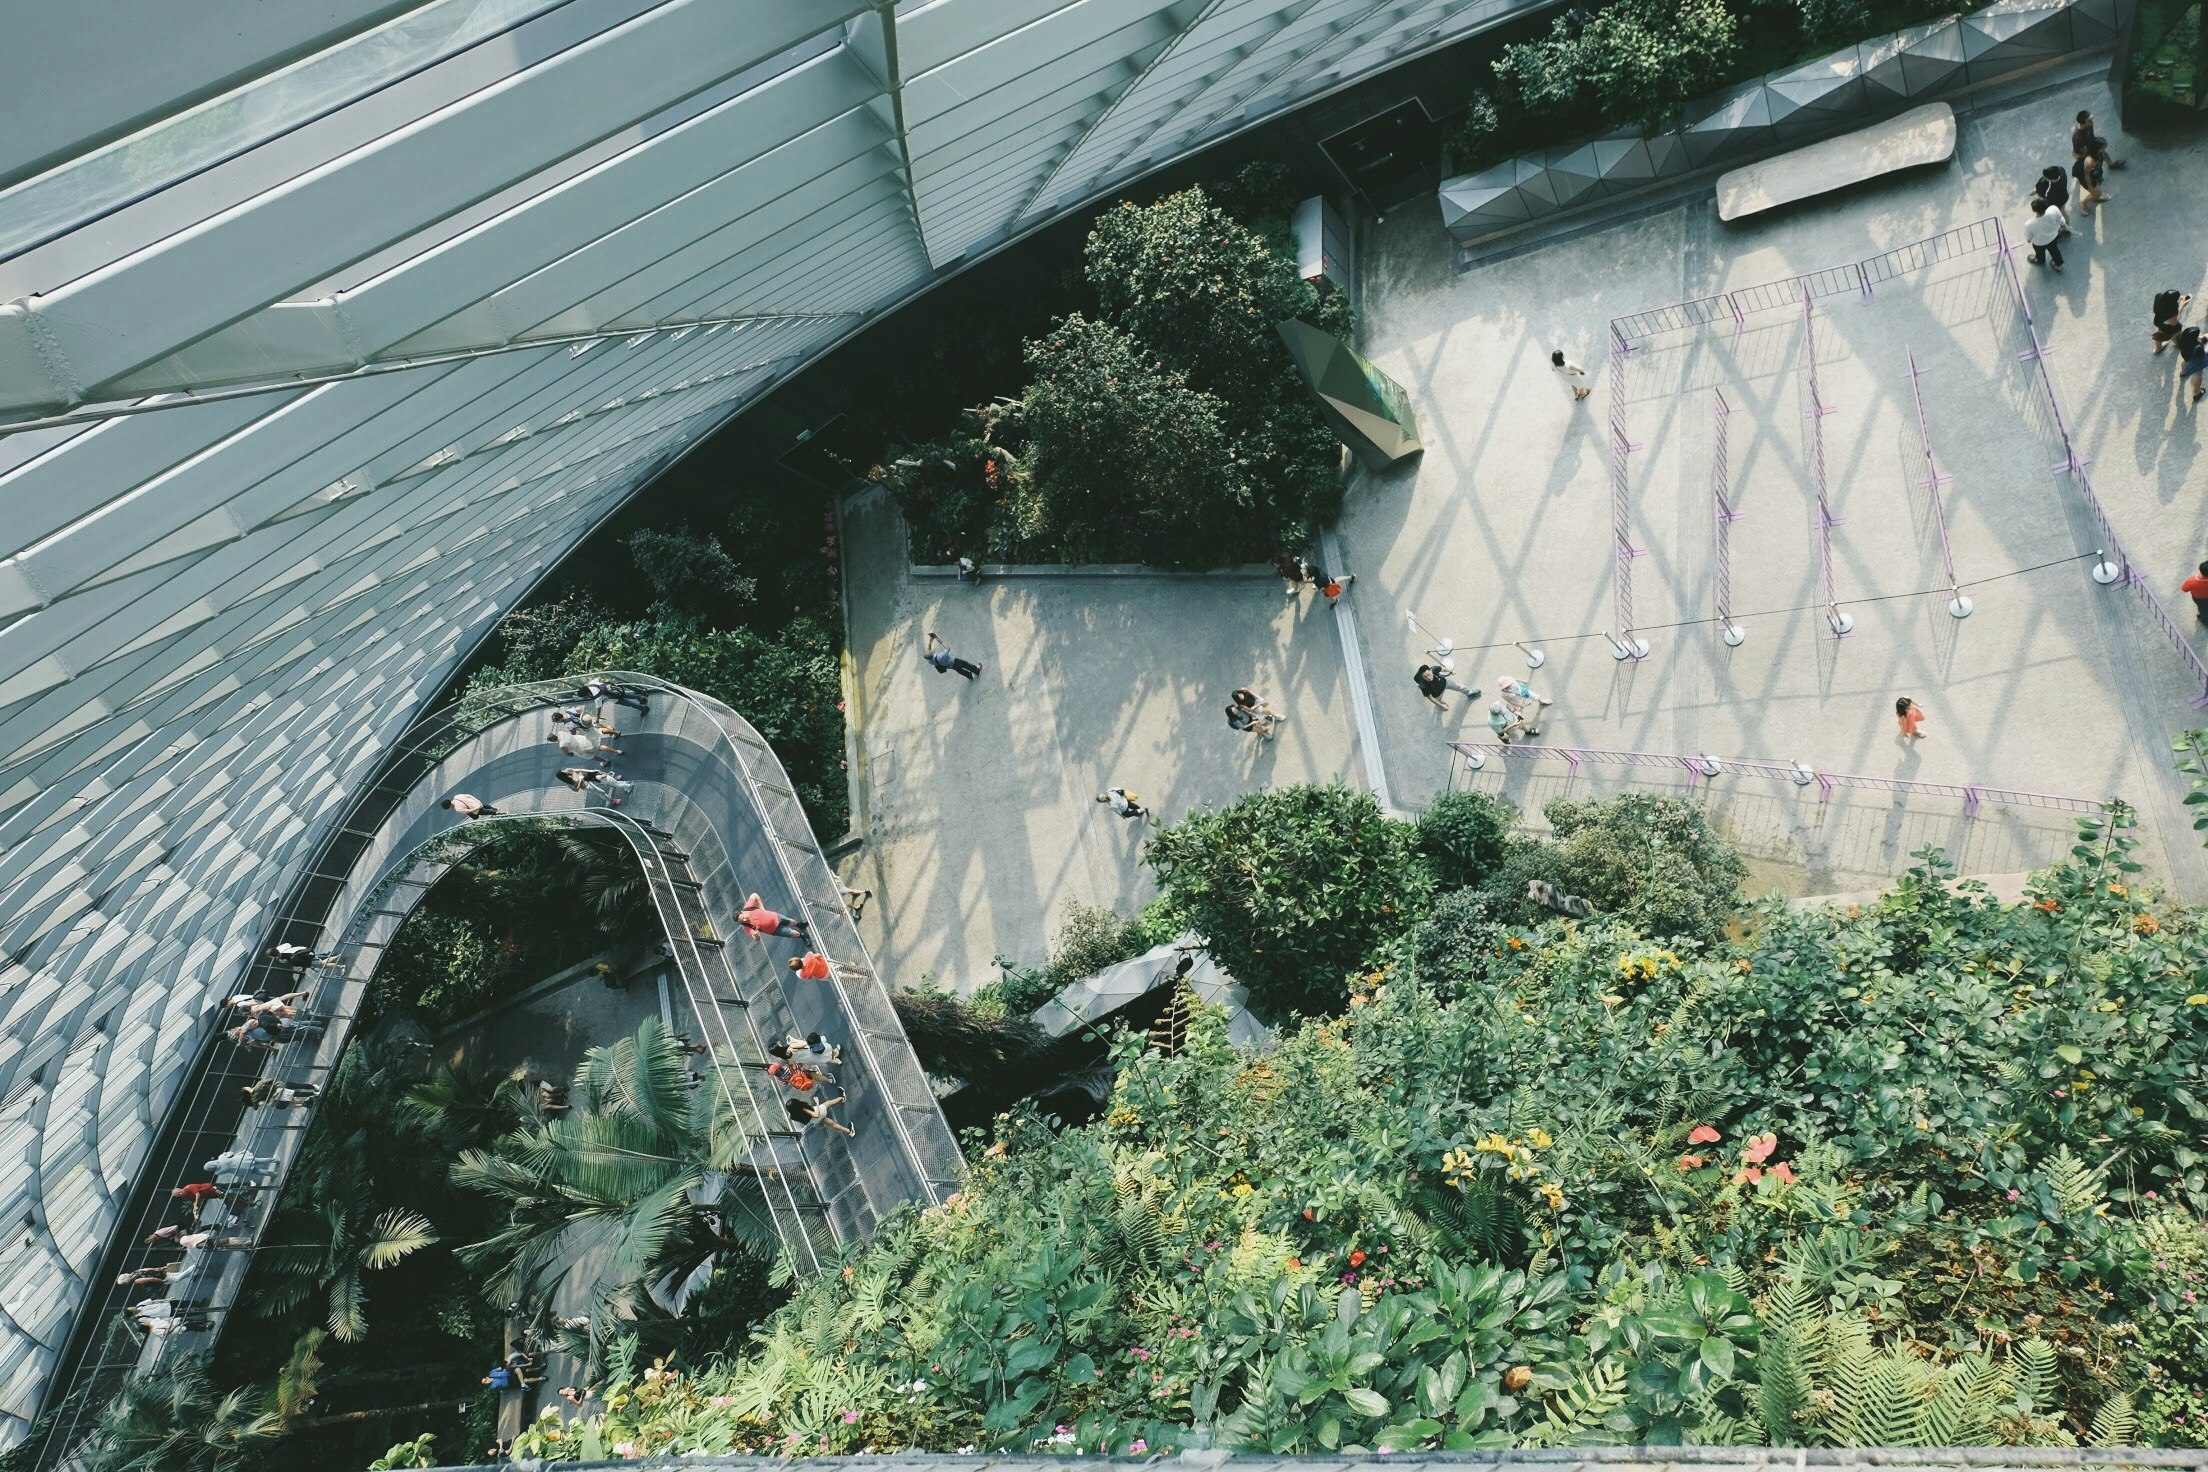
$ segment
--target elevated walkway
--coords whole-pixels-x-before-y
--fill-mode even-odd
[[[241,1206],[211,1203],[204,1220],[226,1239],[257,1239],[302,1143],[311,1110],[240,1109],[238,1082],[258,1075],[292,1083],[323,1082],[336,1064],[387,946],[440,877],[491,833],[523,824],[597,828],[620,836],[637,855],[701,1039],[714,1047],[710,1084],[722,1092],[748,1140],[736,1174],[756,1181],[785,1253],[802,1274],[816,1271],[905,1202],[938,1203],[959,1187],[965,1164],[785,772],[762,736],[725,704],[638,673],[610,675],[650,699],[649,713],[608,705],[620,754],[606,763],[633,786],[617,809],[596,789],[577,795],[555,778],[559,767],[580,764],[546,741],[553,707],[575,703],[567,681],[516,687],[445,709],[419,723],[337,833],[273,933],[341,957],[342,967],[306,972],[307,1010],[332,1019],[327,1034],[261,1056],[238,1053],[218,1037],[219,1083],[188,1095],[183,1162],[238,1148],[277,1162],[267,1189]],[[251,1265],[251,1250],[188,1253],[184,1281],[211,1306],[207,1332],[111,1343],[73,1377],[71,1409],[39,1465],[63,1467],[124,1375],[219,1335]],[[856,1135],[815,1129],[800,1136],[785,1119],[781,1086],[763,1074],[770,1041],[818,1030],[844,1046],[837,1078],[849,1101],[836,1111]],[[806,925],[810,939],[752,940],[736,922],[747,894]],[[155,1189],[141,1212],[126,1217],[115,1260],[133,1260],[132,1244],[169,1216],[166,1189]],[[835,980],[801,981],[786,962],[810,948],[835,964]],[[441,803],[465,791],[498,811],[469,823]],[[90,1307],[96,1321],[109,1321],[132,1296],[118,1289]]]

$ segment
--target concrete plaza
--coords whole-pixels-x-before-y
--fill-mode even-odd
[[[2072,114],[2088,106],[2113,130],[2114,103],[2099,79],[2034,82],[1963,113],[1956,162],[1737,227],[1717,222],[1709,192],[1580,223],[1462,270],[1430,213],[1405,209],[1377,229],[1366,252],[1363,351],[1412,394],[1428,446],[1420,460],[1357,480],[1341,530],[1367,614],[1361,625],[1390,785],[1412,807],[1454,779],[1505,791],[1531,811],[1557,793],[1611,791],[1621,775],[1509,762],[1470,777],[1455,769],[1445,738],[1488,739],[1477,709],[1437,718],[1407,678],[1426,643],[1401,614],[1455,640],[1469,684],[1527,668],[1510,640],[1536,642],[1548,656],[1532,683],[1555,701],[1542,741],[1591,748],[1801,761],[1824,771],[2130,800],[2141,808],[2151,870],[2197,896],[2208,884],[2168,763],[2170,735],[2199,722],[2186,666],[2133,592],[2100,588],[2086,575],[2098,538],[2062,460],[2003,260],[1982,247],[1801,308],[1798,287],[1771,294],[1737,326],[1653,333],[1630,357],[1622,385],[1605,357],[1608,319],[1852,264],[1996,215],[2018,236],[2032,180],[2047,163],[2066,163]],[[2123,543],[2189,636],[2192,610],[2175,586],[2208,547],[2208,518],[2183,488],[2200,448],[2199,419],[2176,399],[2174,354],[2149,356],[2148,303],[2159,287],[2201,290],[2201,255],[2169,222],[2208,179],[2208,160],[2192,147],[2118,140],[2113,204],[2078,219],[2065,274],[2017,264],[2061,404]],[[1933,841],[1980,873],[2027,869],[2062,854],[2074,830],[2070,813],[1988,806],[1969,822],[1951,799],[1854,791],[1820,805],[1814,788],[1722,778],[1711,788],[1727,826],[1768,878],[1796,892],[1870,887]],[[1647,661],[1618,663],[1601,634],[1617,626],[1611,394],[1625,428],[1632,620],[1652,649]],[[1719,394],[1726,404],[1732,610],[1748,637],[1735,649],[1718,637],[1713,489]],[[1847,638],[1829,633],[1815,461],[1823,454],[1832,596],[1855,620]],[[1560,347],[1594,373],[1595,396],[1576,405],[1547,366]],[[1898,694],[1930,711],[1927,740],[1902,742],[1891,712]],[[1974,615],[1950,619],[1938,517]],[[1686,788],[1683,772],[1632,771],[1633,784]],[[1946,480],[1933,507],[1922,446]],[[1811,413],[1811,352],[1826,415]]]
[[[2113,133],[2114,102],[2089,61],[1962,106],[1955,162],[1733,227],[1716,221],[1709,188],[1556,226],[1463,268],[1431,208],[1403,208],[1367,234],[1361,350],[1412,394],[1428,449],[1392,472],[1358,474],[1341,525],[1366,681],[1351,683],[1333,618],[1260,577],[1052,576],[999,579],[976,589],[910,573],[900,519],[878,492],[845,506],[858,827],[867,841],[841,865],[849,881],[878,890],[862,929],[889,976],[971,989],[991,978],[993,957],[1037,963],[1069,901],[1133,910],[1154,892],[1138,854],[1143,833],[1092,802],[1103,785],[1129,785],[1168,818],[1272,784],[1368,777],[1352,704],[1367,703],[1393,803],[1413,811],[1452,783],[1503,792],[1535,822],[1549,798],[1655,788],[1705,801],[1764,886],[1799,895],[1875,890],[1934,844],[1968,873],[2013,876],[2061,857],[2075,837],[2075,812],[1927,794],[1799,787],[1785,780],[1513,759],[1467,774],[1446,741],[1487,739],[1483,700],[1435,713],[1408,680],[1432,634],[1455,639],[1460,679],[1490,690],[1507,670],[1552,698],[1543,745],[1801,762],[1818,771],[2134,802],[2151,874],[2198,898],[2208,879],[2167,754],[2171,735],[2201,722],[2188,669],[2134,591],[2101,588],[2087,575],[2099,537],[2069,476],[2008,273],[1986,230],[1859,292],[1819,295],[1805,317],[1796,286],[1761,295],[1738,326],[1647,333],[1615,387],[1605,348],[1609,319],[1842,267],[1997,216],[2017,239],[2033,178],[2066,160],[2071,115],[2090,106]],[[2065,274],[2016,264],[2064,415],[2123,544],[2190,639],[2192,610],[2175,585],[2208,550],[2208,513],[2185,489],[2201,450],[2200,419],[2177,397],[2174,356],[2148,353],[2148,303],[2159,288],[2203,289],[2199,249],[2173,223],[2208,184],[2208,154],[2117,136],[2113,203],[2075,221]],[[1633,621],[1651,656],[1620,664],[1601,635],[1617,625],[1611,430],[1614,386],[1624,430]],[[1747,638],[1735,649],[1719,638],[1714,500],[1718,395],[1725,403],[1731,609]],[[1247,681],[1292,715],[1272,748],[1230,735],[1218,707]],[[972,686],[919,662],[928,629],[988,669]],[[1546,362],[1561,347],[1594,373],[1595,397],[1575,405]],[[1930,712],[1925,741],[1902,742],[1891,713],[1898,694]],[[1826,623],[1826,557],[1832,597],[1855,621],[1842,639]],[[1975,611],[1949,618],[1948,561]],[[1547,662],[1530,673],[1514,640],[1538,644]],[[1819,535],[1817,457],[1833,525]]]
[[[965,994],[995,977],[993,957],[1040,965],[1069,902],[1133,912],[1156,892],[1139,852],[1151,825],[1119,818],[1093,800],[1105,786],[1126,786],[1165,820],[1266,787],[1336,779],[1362,783],[1336,617],[1311,594],[1291,602],[1271,574],[1010,576],[971,587],[910,572],[903,523],[884,492],[870,491],[844,505],[857,780],[855,822],[866,843],[839,865],[847,883],[877,890],[860,923],[866,943],[892,984],[911,986],[928,976]],[[1270,744],[1229,730],[1222,711],[1234,689],[1247,684],[1288,716]],[[920,653],[929,630],[985,669],[974,682],[925,666]]]

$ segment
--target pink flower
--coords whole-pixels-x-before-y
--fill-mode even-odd
[[[860,1418],[859,1413],[855,1410],[845,1410],[842,1418],[845,1425],[856,1425]]]
[[[1778,1142],[1775,1133],[1766,1133],[1751,1140],[1743,1151],[1743,1160],[1752,1165],[1759,1165],[1775,1151]]]
[[[1140,1454],[1147,1451],[1147,1444],[1145,1440],[1138,1438],[1129,1445],[1129,1454]]]
[[[1764,1173],[1759,1169],[1751,1166],[1743,1168],[1736,1177],[1736,1182],[1752,1184],[1759,1183]]]
[[[1794,1174],[1787,1162],[1782,1161],[1774,1164],[1770,1167],[1770,1174],[1777,1179],[1786,1184],[1792,1184],[1795,1179]]]
[[[1699,1168],[1707,1163],[1706,1157],[1698,1154],[1682,1154],[1677,1161],[1677,1168],[1683,1171]]]
[[[1714,1128],[1706,1125],[1698,1125],[1690,1132],[1687,1143],[1694,1144],[1714,1143],[1721,1138],[1720,1132]]]
[[[2016,1189],[2011,1189],[2006,1192],[2005,1200],[2013,1202],[2019,1199],[2021,1193]]]

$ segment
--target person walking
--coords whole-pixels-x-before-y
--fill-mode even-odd
[[[197,1225],[203,1205],[208,1201],[227,1199],[231,1193],[215,1183],[209,1181],[192,1183],[172,1189],[170,1193],[172,1199],[185,1201],[190,1209],[192,1222]]]
[[[1540,735],[1540,710],[1551,703],[1539,695],[1523,680],[1506,675],[1497,681],[1497,693],[1529,737]]]
[[[956,559],[957,581],[965,586],[977,586],[981,578],[978,566],[971,557],[961,555]]]
[[[621,751],[597,733],[570,729],[563,729],[547,734],[546,741],[557,746],[564,755],[583,758],[621,755]]]
[[[2069,178],[2064,168],[2058,164],[2047,166],[2034,186],[2034,197],[2045,199],[2051,207],[2067,210],[2070,204]]]
[[[818,1101],[802,1097],[794,1096],[785,1101],[785,1111],[791,1122],[797,1126],[801,1135],[816,1124],[825,1126],[855,1139],[855,1131],[830,1116],[829,1110],[846,1102],[844,1095],[832,1100]]]
[[[2096,206],[2110,198],[2099,186],[2103,176],[2099,167],[2088,157],[2081,155],[2075,157],[2069,171],[2069,177],[2077,185],[2077,204],[2081,215],[2090,215]],[[2062,234],[2067,236],[2070,232],[2066,224]]]
[[[1261,740],[1268,741],[1273,738],[1277,724],[1285,718],[1272,709],[1266,699],[1247,687],[1236,689],[1232,695],[1233,704],[1246,714],[1249,723],[1244,728],[1253,731]],[[1230,725],[1234,723],[1230,716]]]
[[[2031,264],[2040,265],[2051,260],[2055,272],[2064,271],[2064,260],[2058,241],[2067,224],[2062,211],[2052,206],[2043,198],[2035,197],[2031,202],[2032,217],[2024,226],[2024,238],[2032,247]]]
[[[1504,744],[1511,744],[1514,733],[1523,737],[1526,732],[1523,720],[1501,700],[1491,702],[1488,720],[1490,731]]]
[[[304,1107],[315,1102],[319,1094],[318,1086],[311,1083],[292,1084],[264,1078],[242,1088],[245,1103],[251,1107],[270,1107],[281,1108]]]
[[[157,1267],[148,1266],[118,1274],[114,1285],[128,1288],[143,1287],[165,1287],[182,1270],[183,1264],[180,1260]]]
[[[931,631],[926,634],[923,657],[938,673],[955,672],[972,681],[983,671],[981,665],[956,657],[935,632]]]
[[[2189,326],[2182,329],[2175,342],[2181,358],[2181,365],[2178,381],[2181,389],[2188,377],[2193,380],[2192,402],[2197,403],[2208,390],[2201,375],[2208,369],[2208,339],[2199,328]]]
[[[1284,580],[1286,596],[1292,599],[1313,583],[1310,566],[1299,554],[1282,553],[1273,560],[1274,571]]]
[[[441,807],[458,813],[464,821],[471,821],[484,817],[503,815],[500,810],[467,793],[459,792],[450,796],[441,803]]]
[[[2120,170],[2126,167],[2125,161],[2114,158],[2110,153],[2108,140],[2099,134],[2091,110],[2081,110],[2076,114],[2071,139],[2073,155],[2083,155],[2091,158],[2098,165],[2109,169]]]
[[[310,995],[305,989],[272,997],[257,993],[242,993],[233,995],[227,999],[225,1006],[250,1016],[262,1014],[277,1015],[290,1015],[295,1010],[291,1004]]]
[[[850,979],[844,968],[831,963],[823,954],[809,950],[803,956],[790,958],[787,965],[800,979],[825,981]]]
[[[1131,793],[1124,788],[1114,787],[1097,794],[1095,800],[1099,803],[1106,804],[1113,813],[1125,820],[1140,820],[1149,817],[1149,811],[1139,802],[1139,795]]]
[[[243,1235],[223,1237],[210,1230],[201,1230],[177,1237],[175,1245],[181,1248],[191,1250],[220,1251],[249,1250],[255,1245],[251,1237]]]
[[[755,892],[748,896],[738,914],[737,922],[757,939],[772,936],[809,939],[808,930],[802,922],[784,916],[764,906],[759,894]]]
[[[1568,360],[1563,350],[1553,350],[1550,356],[1551,369],[1567,386],[1575,403],[1587,399],[1592,391],[1589,376],[1583,368]]]
[[[1923,738],[1922,726],[1926,718],[1926,714],[1922,707],[1906,696],[1896,697],[1894,707],[1900,736],[1906,740],[1917,740]]]
[[[226,1176],[235,1177],[241,1180],[274,1171],[280,1163],[274,1159],[261,1157],[248,1150],[231,1149],[204,1163],[203,1168],[219,1183],[223,1183]]]
[[[843,1064],[841,1045],[833,1043],[820,1033],[814,1032],[801,1039],[794,1034],[767,1046],[769,1056],[787,1062],[805,1063],[816,1071],[826,1066]]]
[[[2195,574],[2181,582],[2180,589],[2195,602],[2196,620],[2208,626],[2208,560],[2199,564]]]
[[[649,715],[649,700],[645,694],[609,680],[594,677],[585,681],[576,693],[576,698],[589,700],[601,705],[608,702],[633,708],[643,715]]]
[[[847,886],[842,886],[842,895],[850,917],[855,921],[860,918],[866,902],[873,897],[874,892],[871,888],[857,889]]]
[[[1426,700],[1440,710],[1446,711],[1445,692],[1452,690],[1464,695],[1469,699],[1475,699],[1482,693],[1478,687],[1469,687],[1457,682],[1443,666],[1431,662],[1420,664],[1413,673],[1414,684]]]
[[[2182,315],[2192,299],[2190,295],[2172,288],[2157,293],[2152,302],[2152,342],[2154,354],[2159,355],[2167,345],[2175,341],[2183,330]]]
[[[278,943],[267,950],[266,955],[277,964],[296,971],[303,971],[310,968],[339,969],[345,964],[342,958],[334,952],[317,954],[312,947],[286,943]]]
[[[797,1094],[812,1094],[827,1075],[805,1062],[777,1060],[770,1063],[765,1070],[766,1074]]]

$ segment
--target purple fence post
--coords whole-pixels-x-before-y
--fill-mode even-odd
[[[1821,399],[1814,334],[1814,299],[1805,285],[1802,297],[1805,360],[1809,387],[1808,437],[1812,472],[1816,496],[1822,599],[1826,620],[1835,637],[1845,636],[1852,628],[1852,619],[1838,610],[1831,550],[1831,529],[1843,521],[1830,512],[1827,472],[1821,423],[1824,416],[1832,411]]]
[[[1617,660],[1645,658],[1648,647],[1631,635],[1634,616],[1631,563],[1642,551],[1631,544],[1629,533],[1630,507],[1627,457],[1641,447],[1627,437],[1625,430],[1625,356],[1623,352],[1614,352],[1609,368],[1614,560],[1614,612],[1617,628],[1612,651]],[[1610,326],[1613,349],[1623,348],[1624,340],[1614,320]]]
[[[1938,472],[1919,385],[1921,374],[1913,359],[1913,350],[1907,350],[1908,372],[1927,474],[1922,484],[1928,491],[1940,540],[1944,568],[1951,591],[1950,614],[1957,618],[1967,617],[1972,606],[1959,587],[1952,554],[1941,488],[1952,481],[1953,476]]]
[[[1981,790],[1974,785],[1964,787],[1965,799],[1964,811],[1966,817],[1975,818],[1978,813],[1980,804]]]
[[[2193,669],[2202,691],[2189,702],[2196,709],[2208,708],[2208,663],[2150,590],[2124,550],[2107,513],[2093,489],[2086,471],[2087,461],[2079,453],[2062,414],[2060,403],[2047,368],[2045,349],[2038,336],[2005,230],[1996,222],[1996,247],[2032,348],[2018,357],[2032,360],[2065,451],[2065,459],[2052,468],[2057,475],[2067,475],[2079,493],[2103,538],[2100,554],[2105,560],[2093,569],[2096,581],[2132,589],[2178,653]]]
[[[1745,639],[1745,630],[1735,623],[1730,612],[1731,590],[1729,544],[1729,525],[1740,517],[1729,505],[1729,442],[1728,423],[1731,410],[1721,390],[1713,387],[1714,414],[1713,467],[1714,579],[1715,606],[1724,641],[1730,647],[1738,647]]]

